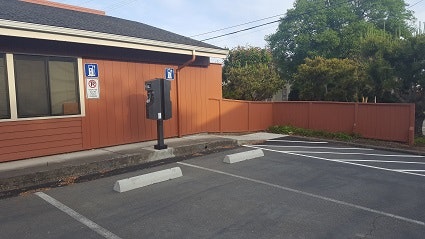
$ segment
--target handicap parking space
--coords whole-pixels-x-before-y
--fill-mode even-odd
[[[0,238],[194,238],[422,238],[425,233],[425,177],[352,164],[342,163],[338,160],[323,160],[335,155],[326,152],[377,154],[394,154],[389,152],[358,148],[324,142],[316,143],[287,137],[263,143],[196,157],[179,162],[97,180],[48,190],[43,192],[0,201]],[[117,180],[179,166],[183,173],[182,177],[119,194],[111,189]],[[222,163],[226,155],[252,150],[260,147],[266,156],[233,164]],[[349,160],[364,159],[364,155],[350,156]],[[23,228],[14,235],[11,229]],[[42,195],[46,195],[54,201],[43,199]]]

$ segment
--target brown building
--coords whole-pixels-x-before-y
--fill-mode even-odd
[[[210,118],[207,107],[209,98],[221,98],[221,65],[210,63],[210,58],[225,58],[227,50],[137,22],[106,16],[104,12],[61,4],[43,0],[0,0],[0,162],[9,161],[46,155],[76,151],[156,139],[156,122],[145,118],[145,107],[146,95],[144,84],[147,80],[164,77],[166,68],[175,69],[177,79],[172,82],[172,94],[173,118],[165,122],[165,137],[173,137],[204,132],[208,132]]]

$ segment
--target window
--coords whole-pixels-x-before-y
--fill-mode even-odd
[[[15,55],[14,59],[15,71],[15,80],[17,99],[17,109],[18,117],[23,118],[27,117],[54,116],[80,114],[79,103],[77,64],[76,59],[72,58],[19,55]]]
[[[6,67],[5,54],[0,54],[0,119],[3,119],[10,118],[9,96],[8,92],[9,92],[8,88],[7,79]]]

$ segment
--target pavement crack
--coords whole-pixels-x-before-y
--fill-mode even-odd
[[[372,236],[374,232],[375,230],[376,232],[377,226],[377,222],[379,218],[383,218],[383,216],[376,216],[373,221],[371,227],[370,231],[365,235],[365,238],[373,238],[373,236]]]

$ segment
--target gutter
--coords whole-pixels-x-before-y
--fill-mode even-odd
[[[179,66],[176,71],[176,89],[177,107],[177,112],[178,130],[178,137],[180,138],[182,137],[182,133],[181,106],[180,95],[179,93],[180,79],[179,75],[181,70],[192,63],[196,60],[196,54],[195,56],[196,51],[194,50],[192,50],[192,59],[191,59],[183,64],[184,65]]]

